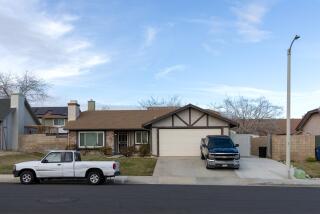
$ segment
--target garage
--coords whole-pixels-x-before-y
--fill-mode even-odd
[[[164,115],[153,119],[143,125],[144,128],[151,130],[150,137],[152,154],[156,156],[200,156],[200,140],[208,135],[229,135],[230,131],[230,128],[237,126],[237,123],[223,116],[215,111],[205,109],[189,104]]]
[[[199,148],[200,146],[201,139],[208,135],[221,135],[221,129],[159,129],[159,152],[160,156],[199,156],[200,152]]]

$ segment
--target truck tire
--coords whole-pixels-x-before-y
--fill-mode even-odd
[[[97,185],[101,184],[104,180],[104,178],[102,174],[97,170],[92,170],[94,171],[90,171],[87,176],[87,182],[92,185]]]
[[[26,184],[24,185],[32,184],[34,183],[36,178],[34,172],[30,170],[25,170],[21,172],[20,176],[20,180],[21,184]]]

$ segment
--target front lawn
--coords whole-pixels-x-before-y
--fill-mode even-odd
[[[320,162],[318,161],[311,162],[305,161],[301,162],[294,162],[293,164],[294,166],[303,170],[309,175],[313,178],[320,178]]]
[[[134,176],[152,176],[153,172],[157,159],[148,157],[131,157],[127,158],[125,157],[115,158],[111,158],[103,155],[95,154],[96,155],[90,154],[82,155],[82,160],[95,161],[112,160],[116,160],[120,162],[121,175]],[[45,155],[38,153],[31,154],[21,153],[13,153],[7,152],[9,153],[2,153],[0,156],[0,174],[12,174],[13,164],[25,161],[35,160],[39,160]]]
[[[12,174],[13,166],[16,163],[27,161],[38,160],[40,160],[44,155],[40,153],[34,153],[30,154],[22,153],[2,152],[0,156],[0,174]]]
[[[134,176],[152,176],[154,168],[156,164],[157,160],[156,158],[144,157],[131,157],[127,158],[127,157],[116,158],[112,158],[102,155],[91,155],[87,154],[89,155],[82,155],[82,160],[89,160],[91,161],[96,160],[100,161],[107,160],[115,160],[120,162],[120,167],[121,175]]]

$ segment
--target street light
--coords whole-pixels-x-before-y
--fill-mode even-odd
[[[291,168],[290,158],[291,144],[291,128],[290,117],[291,93],[291,49],[294,42],[296,40],[300,38],[300,36],[296,35],[295,35],[294,39],[293,39],[287,52],[287,116],[286,135],[286,164],[288,168],[288,177],[290,180],[291,176],[290,170]]]

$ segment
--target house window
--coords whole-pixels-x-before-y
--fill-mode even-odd
[[[135,134],[135,143],[138,144],[148,144],[148,132],[146,131],[136,131]]]
[[[54,119],[53,124],[56,126],[64,126],[65,124],[65,120],[60,118],[56,119]]]
[[[79,132],[79,147],[82,148],[90,148],[103,147],[104,145],[104,132]]]

